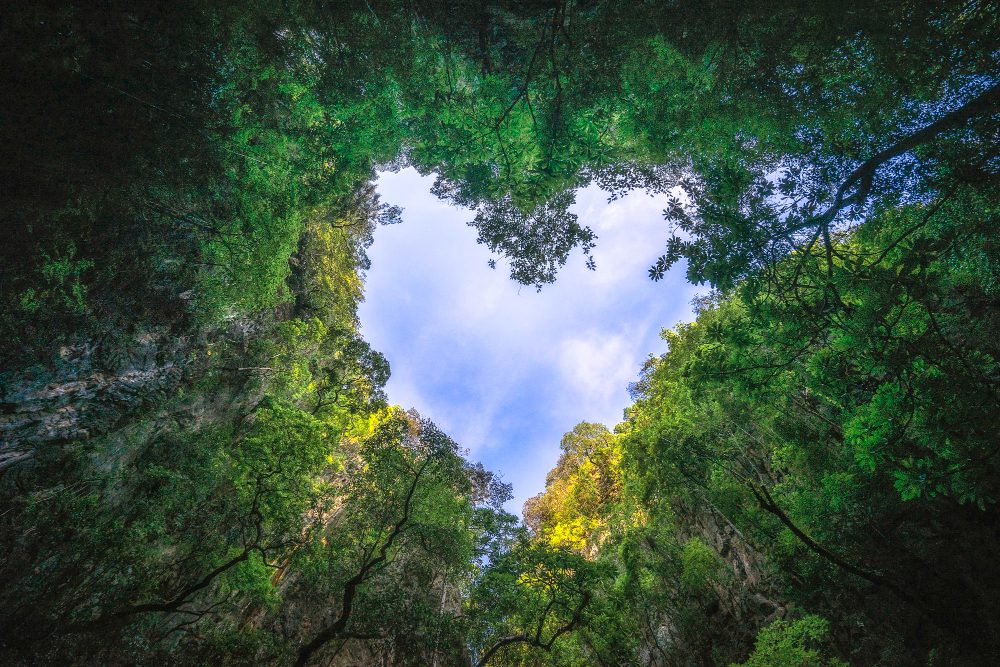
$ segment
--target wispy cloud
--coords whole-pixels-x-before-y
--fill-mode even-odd
[[[446,206],[429,193],[432,180],[408,170],[380,177],[379,189],[386,201],[404,207],[403,224],[379,229],[371,251],[372,265],[361,315],[366,338],[387,356],[394,371],[388,387],[390,400],[417,409],[440,425],[477,458],[515,484],[515,507],[543,488],[545,474],[557,459],[560,436],[581,420],[600,421],[613,426],[628,403],[627,389],[649,352],[663,352],[660,329],[691,317],[689,303],[695,291],[676,270],[660,283],[650,282],[646,270],[662,252],[667,233],[661,214],[666,197],[652,198],[639,193],[608,205],[602,192],[593,187],[578,193],[575,212],[598,233],[597,272],[586,270],[582,256],[573,256],[557,282],[539,292],[511,283],[502,267],[490,270],[488,249],[476,243],[476,232],[465,224],[473,216],[469,211]]]

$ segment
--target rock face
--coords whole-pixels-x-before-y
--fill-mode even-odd
[[[729,581],[724,585],[715,585],[722,615],[742,624],[749,622],[754,626],[767,623],[786,614],[787,608],[776,600],[778,593],[771,578],[766,558],[749,543],[740,530],[717,508],[707,502],[696,506],[682,505],[678,516],[682,539],[696,537],[718,553],[726,563]]]
[[[144,406],[175,391],[189,376],[194,367],[190,360],[191,343],[189,338],[147,332],[137,336],[111,360],[107,359],[100,344],[90,341],[62,347],[49,365],[6,372],[0,375],[0,394],[2,409],[0,416],[0,469],[31,458],[36,447],[92,437],[111,431]]]
[[[97,437],[127,424],[139,411],[174,395],[211,369],[224,367],[223,354],[212,355],[212,348],[228,352],[228,359],[238,372],[234,380],[238,385],[249,377],[241,361],[262,325],[254,318],[232,318],[221,326],[178,333],[168,327],[141,331],[129,336],[94,337],[65,344],[54,351],[48,363],[0,371],[0,471],[32,457],[35,447]]]
[[[674,505],[678,539],[682,544],[692,539],[699,540],[720,557],[723,565],[719,579],[711,583],[709,593],[686,600],[696,607],[698,634],[692,635],[682,629],[690,626],[690,621],[679,622],[668,613],[644,634],[644,647],[639,655],[643,663],[660,667],[677,664],[704,665],[724,664],[745,658],[745,647],[752,646],[758,630],[765,625],[788,614],[790,606],[783,602],[766,558],[720,510],[705,499],[678,502]]]

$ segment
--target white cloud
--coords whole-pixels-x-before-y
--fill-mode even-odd
[[[565,403],[569,406],[586,406],[593,413],[589,416],[580,418],[612,424],[621,416],[620,392],[635,376],[637,363],[635,351],[625,335],[609,335],[596,332],[585,338],[573,338],[563,343],[560,356],[560,377],[565,388]]]
[[[691,317],[689,302],[695,291],[676,269],[660,284],[648,280],[647,269],[661,253],[668,232],[661,216],[666,197],[649,198],[640,192],[607,205],[603,192],[593,187],[579,192],[575,212],[600,235],[595,253],[598,271],[588,271],[579,253],[573,255],[556,283],[539,292],[512,283],[503,268],[488,269],[489,251],[476,242],[476,231],[465,224],[474,214],[444,205],[429,193],[432,180],[408,170],[380,176],[379,189],[388,203],[404,206],[403,224],[377,229],[361,318],[367,340],[388,357],[394,371],[388,387],[390,400],[420,410],[491,468],[515,484],[515,510],[525,498],[541,490],[546,472],[556,461],[560,436],[580,420],[601,421],[612,427],[628,403],[626,385],[635,378],[646,355],[665,349],[658,330]]]

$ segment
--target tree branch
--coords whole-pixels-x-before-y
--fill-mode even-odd
[[[583,591],[580,603],[575,609],[571,619],[565,624],[557,629],[547,641],[541,641],[541,636],[545,620],[554,603],[554,599],[548,604],[539,621],[538,626],[534,635],[524,634],[510,635],[499,640],[485,652],[482,658],[476,663],[474,667],[485,667],[498,651],[510,645],[521,643],[547,651],[550,651],[556,640],[564,634],[570,632],[581,624],[583,610],[590,602],[590,591]]]
[[[416,473],[408,489],[404,499],[402,515],[393,527],[378,551],[378,555],[367,557],[357,573],[346,582],[344,586],[340,612],[336,620],[320,632],[313,640],[301,647],[294,667],[304,667],[313,655],[327,643],[338,638],[363,637],[356,633],[345,633],[352,614],[355,598],[359,587],[369,576],[373,569],[387,560],[388,554],[394,543],[411,519],[412,503],[421,477],[431,463],[433,454],[425,459]]]
[[[986,112],[997,112],[1000,105],[1000,82],[988,89],[962,106],[946,114],[936,121],[911,134],[866,160],[851,172],[838,188],[832,204],[823,213],[807,218],[796,225],[786,230],[785,235],[818,226],[822,228],[828,227],[842,210],[853,205],[861,205],[868,199],[877,170],[891,160],[931,141],[944,132],[962,126],[979,114]]]

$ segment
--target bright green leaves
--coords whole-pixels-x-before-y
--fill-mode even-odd
[[[704,594],[711,590],[712,584],[720,584],[724,582],[725,564],[716,552],[709,547],[699,538],[693,537],[684,543],[680,554],[681,564],[680,583],[693,594]]]
[[[846,663],[836,658],[830,657],[823,649],[830,639],[829,622],[815,615],[808,615],[795,621],[776,620],[759,632],[753,653],[747,661],[731,667],[846,667]]]
[[[250,553],[247,559],[227,572],[219,581],[219,596],[236,595],[254,603],[264,605],[270,612],[276,610],[280,604],[281,598],[273,582],[275,575],[275,569],[256,551]]]
[[[617,437],[602,425],[583,422],[564,436],[561,445],[563,451],[556,468],[547,475],[546,491],[525,502],[524,517],[538,539],[556,548],[566,548],[592,557],[609,533],[613,509],[620,498],[622,481],[621,450]]]
[[[323,487],[319,482],[320,474],[327,463],[327,457],[334,454],[339,434],[309,414],[290,406],[266,400],[250,417],[251,422],[244,435],[237,440],[232,455],[239,476],[236,489],[243,502],[259,511],[270,521],[285,530],[294,530],[303,514],[316,510],[316,504],[323,499]]]
[[[531,543],[523,539],[515,542],[508,551],[486,565],[474,581],[469,600],[470,636],[476,665],[513,665],[525,660],[542,661],[548,652],[553,665],[578,665],[582,659],[562,661],[574,652],[564,636],[582,627],[587,623],[598,582],[606,575],[602,567],[568,551]]]
[[[868,402],[858,407],[844,426],[844,437],[847,444],[854,448],[857,461],[866,471],[873,472],[891,456],[892,445],[903,437],[908,421],[907,414],[912,416],[913,406],[906,390],[898,384],[887,383],[880,386]]]

